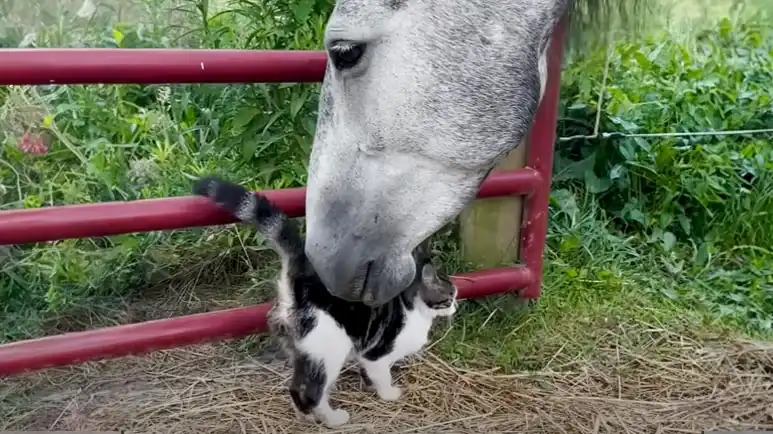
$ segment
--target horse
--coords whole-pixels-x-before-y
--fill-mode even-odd
[[[456,216],[474,199],[482,182],[499,161],[519,144],[528,132],[545,89],[547,77],[547,53],[554,27],[571,10],[572,19],[579,8],[570,0],[337,0],[326,25],[324,40],[328,60],[319,98],[318,117],[311,151],[307,187],[306,254],[329,291],[338,298],[381,306],[407,288],[417,274],[412,250]],[[585,0],[585,10],[602,7],[606,0]]]

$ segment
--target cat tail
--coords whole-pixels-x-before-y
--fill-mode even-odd
[[[206,197],[244,223],[251,224],[284,254],[293,258],[303,254],[304,246],[297,225],[288,216],[265,197],[240,185],[214,177],[210,176],[200,178],[194,185],[194,194]]]

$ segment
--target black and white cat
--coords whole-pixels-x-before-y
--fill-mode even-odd
[[[273,333],[277,334],[290,360],[293,371],[289,392],[296,409],[308,418],[319,421],[331,428],[348,423],[349,413],[342,409],[333,409],[329,402],[329,393],[346,361],[353,355],[359,362],[361,370],[382,400],[393,401],[400,397],[402,389],[392,384],[391,366],[396,362],[421,350],[426,345],[433,319],[440,316],[449,317],[455,313],[457,289],[447,276],[432,266],[426,244],[417,249],[415,256],[419,272],[413,284],[400,295],[382,307],[371,308],[363,304],[341,300],[331,295],[319,279],[304,253],[304,243],[296,223],[264,197],[239,185],[212,177],[204,177],[197,182],[194,192],[210,199],[242,221],[253,224],[273,245],[281,259],[281,269],[278,279],[276,300],[269,314],[269,325]]]

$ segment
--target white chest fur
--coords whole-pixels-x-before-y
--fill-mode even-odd
[[[407,312],[404,327],[395,340],[393,350],[389,356],[391,362],[395,362],[403,358],[414,354],[421,350],[427,343],[429,331],[433,321],[433,318],[421,309],[417,309]]]

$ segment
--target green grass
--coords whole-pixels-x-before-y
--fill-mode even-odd
[[[579,206],[563,206],[564,210],[554,209],[545,258],[543,294],[537,303],[527,304],[509,296],[497,297],[487,300],[465,302],[454,325],[442,339],[438,347],[446,359],[484,367],[497,366],[510,370],[536,370],[547,369],[554,357],[561,353],[573,359],[581,360],[593,357],[595,349],[603,339],[608,339],[608,331],[621,328],[635,334],[642,328],[670,329],[676,332],[735,334],[744,330],[744,325],[719,315],[707,308],[699,308],[690,301],[671,298],[667,294],[677,288],[686,293],[698,293],[705,290],[698,276],[682,276],[672,273],[666,258],[653,252],[638,239],[610,233],[608,229],[610,223],[590,197],[584,196]],[[581,238],[583,242],[567,247],[566,240]],[[770,334],[745,329],[748,333],[764,337]]]
[[[594,138],[558,142],[542,299],[534,306],[522,306],[509,296],[465,303],[456,325],[440,343],[440,351],[451,360],[527,369],[544,367],[558,351],[590,356],[605,327],[648,324],[702,331],[770,336],[773,313],[773,231],[769,217],[773,210],[773,135],[709,136],[681,138]],[[303,186],[315,122],[317,85],[149,86],[113,86],[16,87],[0,89],[0,199],[1,209],[188,195],[192,176],[213,172],[261,189]],[[163,315],[263,300],[276,263],[249,228],[198,229],[0,248],[0,341],[18,340],[56,331],[127,321],[124,304],[147,302],[163,292],[166,305],[205,287],[210,301]],[[722,19],[714,14],[682,16],[694,32],[651,28],[647,37],[617,42],[611,48],[573,54],[563,73],[559,135],[590,135],[599,111],[601,132],[631,133],[773,128],[773,30],[762,13],[744,10]],[[318,49],[331,2],[165,1],[105,2],[90,19],[75,16],[82,2],[50,1],[36,9],[0,0],[8,19],[0,33],[0,45],[120,47],[286,48]],[[473,267],[461,261],[452,227],[435,237],[441,260],[449,271],[468,271]],[[51,147],[47,156],[33,157],[18,150],[19,139],[26,133],[39,134]],[[601,107],[596,106],[607,62],[610,68]],[[727,2],[715,2],[721,15],[729,7]]]

